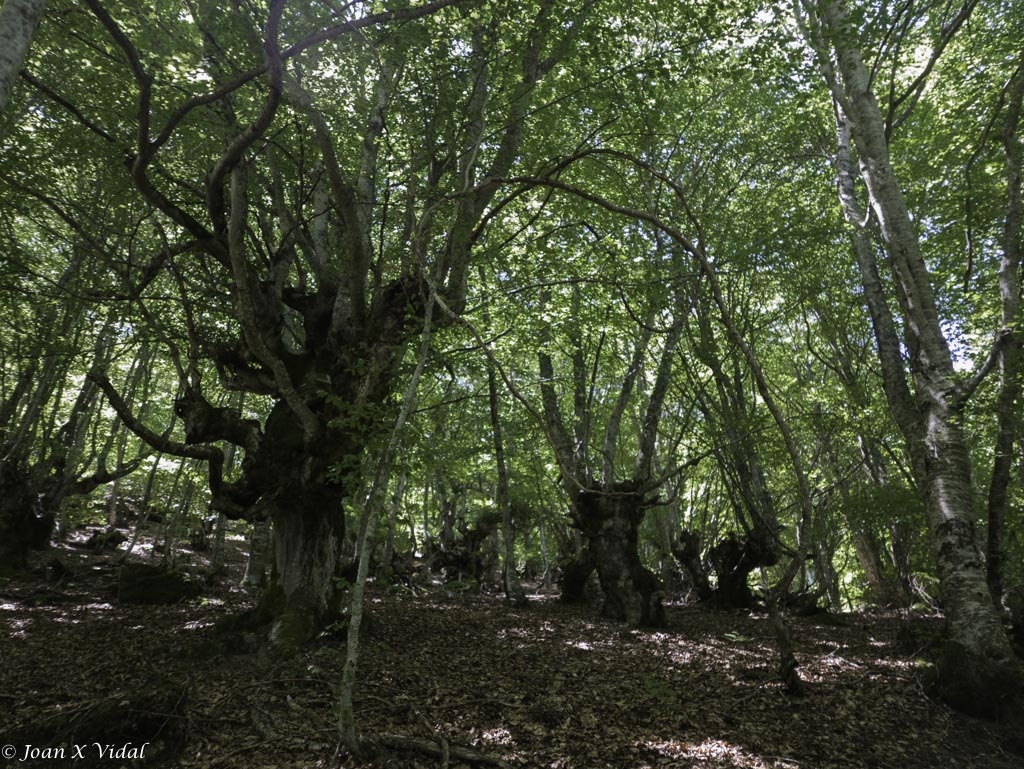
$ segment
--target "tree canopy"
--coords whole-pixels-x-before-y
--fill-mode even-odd
[[[1021,107],[1024,85],[1020,3],[698,2],[435,0],[431,2],[49,1],[39,25],[9,22],[4,0],[0,37],[25,44],[24,60],[0,63],[0,212],[0,567],[23,565],[29,550],[83,517],[81,497],[166,491],[164,504],[272,528],[274,562],[268,644],[286,654],[335,620],[344,596],[337,579],[354,547],[366,555],[407,551],[453,559],[458,542],[473,552],[477,580],[500,555],[506,577],[558,573],[566,597],[579,596],[596,569],[605,615],[639,626],[659,625],[666,597],[684,592],[724,607],[762,603],[778,619],[780,654],[787,655],[781,611],[798,598],[836,610],[932,601],[946,611],[950,630],[938,668],[944,698],[970,713],[1001,714],[1024,678],[1001,619],[1024,589],[1020,398]]]

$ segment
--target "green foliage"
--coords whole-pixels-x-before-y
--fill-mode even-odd
[[[721,300],[759,362],[797,442],[823,515],[813,537],[860,584],[848,534],[860,526],[885,540],[892,525],[922,532],[921,502],[903,476],[907,463],[885,399],[856,268],[835,194],[833,112],[807,49],[793,30],[789,9],[743,1],[673,4],[652,0],[632,5],[552,3],[534,30],[540,3],[458,3],[416,21],[378,24],[318,41],[287,60],[285,97],[270,127],[240,161],[248,170],[244,236],[252,281],[269,298],[258,317],[279,333],[297,388],[323,419],[331,446],[356,445],[331,457],[325,479],[339,484],[366,476],[394,419],[418,323],[388,350],[317,350],[315,376],[296,362],[326,322],[310,299],[341,308],[350,297],[330,291],[347,282],[355,225],[327,196],[323,139],[292,88],[299,85],[318,108],[344,181],[356,191],[371,234],[366,289],[378,303],[393,280],[415,274],[441,282],[453,270],[455,237],[471,197],[493,183],[465,237],[470,253],[463,323],[437,315],[430,358],[400,453],[408,481],[395,521],[399,545],[435,536],[446,522],[478,524],[493,510],[497,480],[487,389],[488,354],[501,370],[499,399],[520,559],[537,562],[543,522],[550,560],[568,539],[568,497],[543,411],[538,353],[548,354],[556,371],[550,383],[585,478],[614,467],[612,482],[632,477],[659,361],[673,327],[682,329],[660,418],[653,464],[671,527],[694,528],[710,543],[749,519],[752,477],[791,547],[802,524],[791,459],[739,347],[723,330]],[[147,452],[95,394],[80,402],[85,373],[99,360],[142,422],[183,442],[172,402],[189,380],[199,381],[210,403],[225,404],[247,386],[231,379],[222,359],[243,341],[236,274],[204,251],[186,217],[214,232],[205,184],[227,145],[258,118],[269,94],[262,65],[263,6],[158,2],[104,4],[153,82],[144,141],[155,143],[150,177],[174,204],[177,218],[145,198],[126,170],[139,151],[139,87],[124,48],[85,5],[53,2],[0,130],[0,437],[20,434],[43,478],[70,462],[75,479]],[[895,119],[945,23],[937,7],[911,8],[902,26],[885,4],[851,6],[865,49],[875,52],[876,94],[892,114],[891,149],[926,251],[943,321],[964,379],[985,357],[1001,318],[996,280],[1006,208],[1005,154],[998,136],[1006,101],[1003,87],[1019,62],[1018,2],[978,9],[931,71],[912,112]],[[982,488],[992,462],[994,379],[989,379],[964,411],[977,481]],[[287,5],[281,24],[281,45],[293,45],[360,12],[321,4]],[[205,468],[163,461],[154,474],[150,498],[178,500],[191,488],[205,502]],[[520,141],[500,183],[483,175],[500,154],[518,104],[525,108]],[[604,438],[634,357],[641,366],[615,445],[605,454]],[[279,395],[250,386],[244,415],[265,422]],[[1006,545],[1020,555],[1024,504],[1013,486]],[[533,43],[552,70],[523,90],[524,54]],[[703,248],[724,293],[716,299],[696,258],[669,231]],[[650,514],[641,530],[642,547],[655,559],[667,543]],[[67,502],[72,522],[95,522],[102,516],[94,501]],[[887,481],[863,479],[865,449],[876,451]],[[369,395],[377,368],[397,373],[380,398]],[[120,491],[141,499],[150,461]],[[424,297],[413,291],[396,315],[415,320]],[[922,547],[911,554],[912,568],[923,573],[930,562]],[[75,413],[87,426],[64,442]],[[1011,576],[1021,580],[1020,558],[1009,558]],[[238,478],[243,450],[228,476]]]

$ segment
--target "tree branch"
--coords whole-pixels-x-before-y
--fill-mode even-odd
[[[217,446],[183,444],[158,434],[140,422],[132,413],[124,400],[113,386],[105,373],[100,369],[94,368],[87,373],[87,378],[98,386],[104,393],[124,425],[133,433],[154,449],[170,455],[208,461],[211,465],[211,476],[215,463],[219,468],[224,458],[223,452]]]
[[[226,176],[238,163],[247,149],[264,134],[271,124],[279,106],[282,92],[282,60],[277,38],[285,0],[271,0],[264,32],[263,48],[267,70],[269,91],[259,114],[255,120],[232,141],[210,173],[207,183],[207,205],[210,217],[216,231],[221,232],[227,229],[224,188]]]
[[[244,235],[245,219],[247,211],[246,194],[246,181],[244,167],[235,167],[231,175],[231,214],[228,233],[230,263],[237,292],[236,315],[241,326],[245,343],[260,361],[270,369],[280,393],[301,423],[306,440],[311,442],[320,432],[320,421],[301,398],[281,357],[269,347],[257,322],[252,278],[246,265]]]

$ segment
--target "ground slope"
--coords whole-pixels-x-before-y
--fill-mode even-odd
[[[1024,766],[1024,728],[968,719],[929,699],[920,680],[928,665],[927,638],[941,628],[940,617],[905,618],[885,613],[790,620],[808,696],[791,699],[774,676],[776,661],[767,617],[671,605],[664,631],[632,631],[599,619],[594,606],[562,606],[551,597],[535,596],[528,609],[508,609],[499,599],[436,585],[420,588],[370,588],[357,705],[360,727],[378,746],[358,759],[337,751],[335,693],[344,656],[343,633],[325,637],[300,657],[283,663],[257,654],[254,635],[216,632],[214,623],[251,605],[252,597],[236,589],[237,568],[199,598],[168,607],[118,604],[111,571],[117,555],[59,551],[74,577],[48,583],[42,566],[26,580],[0,585],[0,741],[16,753],[6,766],[112,766],[263,769],[274,767],[425,767],[487,765],[573,769],[675,767],[758,769],[1012,769]]]

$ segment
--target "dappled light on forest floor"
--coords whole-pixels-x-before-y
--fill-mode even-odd
[[[789,698],[777,676],[777,659],[769,620],[761,615],[671,605],[666,628],[656,631],[633,630],[598,618],[598,607],[541,601],[519,610],[506,606],[501,598],[433,585],[411,590],[373,585],[368,596],[355,709],[363,735],[376,746],[359,759],[336,752],[336,696],[344,655],[344,630],[323,636],[296,659],[281,661],[257,654],[253,645],[215,629],[217,620],[252,606],[252,598],[236,590],[241,561],[237,554],[229,577],[200,597],[167,607],[117,604],[108,569],[91,570],[98,557],[81,555],[75,578],[55,588],[38,575],[0,587],[0,723],[5,724],[4,743],[38,745],[88,739],[89,713],[125,709],[168,711],[157,751],[137,765],[211,769],[441,767],[441,759],[423,750],[446,745],[514,767],[581,769],[807,769],[1014,769],[1024,762],[1020,740],[1008,727],[967,719],[928,699],[918,673],[930,664],[927,650],[897,641],[902,618],[890,613],[850,615],[829,623],[795,618],[790,620],[807,697]],[[912,621],[932,633],[940,620],[928,616]],[[144,735],[121,731],[106,739],[144,741]],[[451,768],[472,766],[452,753]]]
[[[739,747],[717,739],[710,739],[697,743],[691,743],[683,741],[648,741],[642,744],[645,751],[674,761],[685,760],[684,766],[694,769],[727,766],[743,769],[785,769],[799,766],[798,762],[786,759],[764,758],[747,753]],[[637,763],[637,767],[654,767],[659,764]]]

